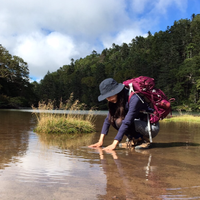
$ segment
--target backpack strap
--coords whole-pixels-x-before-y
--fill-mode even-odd
[[[129,97],[128,102],[129,102],[131,97],[132,97],[133,94],[136,94],[138,98],[139,98],[142,103],[144,103],[144,102],[141,97],[137,94],[139,92],[134,91],[133,86],[133,84],[131,83],[129,83]]]
[[[151,123],[150,120],[150,115],[155,115],[155,114],[150,112],[144,111],[139,111],[142,113],[147,115],[147,124],[148,128],[149,138],[150,143],[152,143],[153,142],[152,137]]]
[[[150,118],[150,114],[148,112],[144,112],[142,113],[147,114],[147,124],[148,128],[149,136],[150,143],[152,143],[152,135],[151,131]],[[129,97],[128,102],[129,102],[131,97],[132,97],[133,94],[136,94],[138,98],[139,98],[142,103],[144,103],[144,102],[140,96],[134,91],[132,83],[129,83]]]
[[[135,92],[133,88],[133,84],[131,83],[129,83],[129,97],[132,91],[134,93]]]

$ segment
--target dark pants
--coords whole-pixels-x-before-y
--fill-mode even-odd
[[[143,135],[135,130],[135,123],[132,123],[129,127],[127,132],[125,134],[130,140],[134,137],[136,139],[140,138],[139,137],[143,138]],[[122,119],[120,118],[117,118],[115,121],[115,125],[117,126],[113,128],[116,128],[118,130],[120,127],[122,123]]]

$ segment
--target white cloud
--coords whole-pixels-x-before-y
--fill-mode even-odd
[[[1,15],[6,16],[6,19],[5,19],[7,26],[6,28],[12,32],[14,31],[18,33],[29,32],[38,28],[43,28],[48,29],[52,31],[56,31],[68,33],[78,35],[83,34],[91,37],[91,35],[96,34],[102,33],[106,31],[115,30],[117,24],[123,25],[127,17],[124,11],[125,6],[123,0],[117,0],[119,1],[111,0],[107,1],[107,0],[96,1],[92,0],[76,0],[72,1],[54,0],[46,1],[48,0],[39,1],[41,0],[31,0],[27,1],[23,0],[16,1],[12,0],[11,4],[9,0],[1,5]]]
[[[143,1],[139,0],[135,0],[131,2],[132,9],[136,15],[137,14],[139,13],[140,14],[144,12],[147,7],[149,8],[153,3],[153,1],[151,0],[141,0]]]
[[[77,59],[85,56],[89,54],[94,50],[98,52],[106,48],[111,47],[113,43],[120,45],[125,42],[130,43],[133,38],[140,35],[144,36],[149,31],[158,26],[163,16],[169,14],[168,7],[174,6],[183,12],[186,8],[187,4],[187,0],[157,0],[153,1],[149,0],[103,0],[99,1],[89,0],[41,0],[7,0],[9,1],[0,0],[0,42],[10,53],[21,57],[28,63],[30,71],[30,77],[34,77],[38,79],[43,78],[47,71],[53,72],[64,65],[70,63],[71,58]]]
[[[0,20],[1,24],[0,29],[0,40],[3,46],[8,49],[10,53],[21,57],[28,63],[30,71],[30,76],[42,78],[47,72],[49,70],[50,72],[55,71],[62,66],[70,63],[71,58],[76,58],[83,57],[92,52],[92,50],[100,50],[98,44],[93,44],[98,40],[97,38],[106,33],[120,31],[120,28],[124,26],[128,20],[124,8],[125,6],[123,0],[108,0],[97,1],[89,0],[76,0],[72,1],[54,0],[33,0],[28,1],[24,0],[19,0],[17,1],[11,0],[4,2],[0,1],[1,5],[0,12]]]
[[[78,54],[79,53],[75,50],[75,46],[73,40],[69,37],[60,33],[54,32],[50,33],[49,35],[45,35],[40,32],[35,32],[28,35],[23,35],[19,36],[16,42],[16,45],[13,51],[15,55],[18,55],[24,59],[25,61],[28,60],[29,67],[30,71],[30,74],[34,74],[37,77],[39,77],[46,74],[49,69],[50,72],[54,71],[65,64],[70,62],[70,58],[74,57],[73,56]]]
[[[146,36],[140,31],[141,30],[137,28],[135,29],[126,29],[120,32],[115,36],[111,37],[112,36],[104,37],[106,38],[101,40],[103,40],[104,47],[108,48],[112,46],[113,43],[120,45],[124,44],[122,43],[127,43],[127,44],[131,43],[131,40],[137,36]]]
[[[155,7],[156,13],[158,12],[162,14],[166,14],[168,10],[167,10],[170,6],[174,6],[173,7],[175,6],[179,8],[178,9],[182,12],[184,12],[186,8],[188,0],[159,0],[158,3],[155,4]]]

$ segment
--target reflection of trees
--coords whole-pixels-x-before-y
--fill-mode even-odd
[[[0,119],[1,123],[0,130],[0,169],[4,169],[3,168],[10,163],[14,163],[18,161],[18,158],[23,156],[26,152],[28,147],[28,142],[29,136],[28,132],[34,124],[34,120],[31,115],[31,113],[19,112],[15,111],[1,111],[0,114]]]

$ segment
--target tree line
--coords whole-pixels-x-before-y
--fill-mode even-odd
[[[35,101],[37,101],[37,97],[34,92],[34,87],[29,81],[29,73],[28,64],[21,58],[20,57],[11,55],[0,43],[0,108],[10,108],[29,107]]]
[[[181,19],[175,22],[171,27],[167,27],[166,31],[162,31],[156,32],[153,36],[149,30],[147,37],[137,36],[128,44],[124,43],[121,45],[114,44],[109,48],[104,49],[101,53],[97,53],[95,50],[88,56],[76,60],[72,59],[70,64],[62,66],[55,72],[48,72],[39,83],[35,82],[32,83],[26,82],[28,70],[27,65],[23,60],[17,57],[12,57],[11,60],[16,62],[17,69],[26,70],[24,74],[18,73],[19,79],[15,80],[22,84],[15,85],[18,89],[12,91],[17,93],[5,93],[6,89],[10,83],[7,76],[0,76],[0,84],[1,96],[16,98],[21,100],[22,96],[26,99],[26,103],[32,103],[36,105],[39,100],[47,101],[51,99],[58,105],[61,99],[64,103],[70,96],[73,92],[74,98],[87,105],[88,109],[95,106],[99,109],[107,109],[106,102],[98,102],[97,98],[99,94],[99,83],[106,78],[111,77],[119,82],[123,82],[124,80],[139,76],[149,76],[155,79],[156,87],[162,89],[169,98],[173,97],[177,100],[173,104],[173,108],[197,111],[200,110],[200,98],[199,94],[200,90],[200,15],[193,14],[191,19]],[[1,60],[1,51],[0,53],[0,63],[6,63],[6,65],[1,65],[5,71],[5,66],[10,67],[12,72],[11,64]]]

